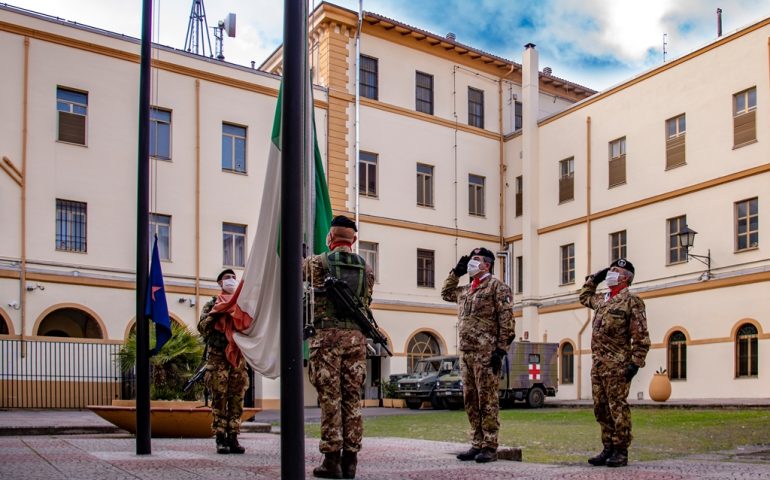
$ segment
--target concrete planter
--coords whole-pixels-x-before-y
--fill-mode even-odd
[[[406,404],[404,399],[391,399],[392,401],[392,408],[406,408]]]
[[[652,400],[659,402],[664,402],[670,397],[672,389],[670,381],[666,373],[658,373],[656,372],[651,380],[649,388],[649,395]]]
[[[202,402],[194,401],[150,401],[151,433],[153,438],[206,438],[212,436],[211,428],[212,418],[211,408],[204,406]],[[136,408],[134,400],[113,400],[112,406],[88,406],[86,407],[101,417],[117,426],[134,434],[136,433]],[[250,418],[263,409],[259,408],[245,408],[241,418],[243,420]]]

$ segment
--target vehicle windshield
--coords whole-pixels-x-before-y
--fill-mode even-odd
[[[413,375],[424,376],[438,372],[440,364],[440,361],[427,361],[423,360],[416,363],[413,371]]]

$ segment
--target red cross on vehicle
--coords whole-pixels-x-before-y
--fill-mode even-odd
[[[539,362],[538,364],[530,364],[529,367],[529,379],[532,380],[540,380],[541,378],[541,370]]]

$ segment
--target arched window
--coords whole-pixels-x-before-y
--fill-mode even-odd
[[[104,338],[102,330],[98,322],[88,313],[77,308],[61,308],[50,313],[41,321],[36,335],[47,336],[100,339]]]
[[[566,341],[562,346],[560,355],[561,361],[561,384],[574,384],[574,350],[572,344]]]
[[[441,354],[439,344],[435,337],[429,333],[425,332],[419,332],[411,339],[408,345],[407,356],[407,373],[412,373],[415,363],[420,359]]]
[[[758,332],[755,326],[751,324],[744,324],[739,328],[736,338],[736,377],[756,377],[758,374]]]
[[[687,350],[685,334],[680,331],[675,331],[669,336],[667,356],[668,354],[668,370],[669,378],[673,380],[685,380],[687,377],[686,348]]]
[[[3,316],[1,314],[0,316],[0,335],[9,335],[9,328]]]

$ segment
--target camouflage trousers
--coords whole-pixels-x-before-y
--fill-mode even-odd
[[[311,338],[309,348],[309,381],[316,388],[321,411],[321,437],[319,449],[321,453],[332,453],[343,449],[349,452],[360,452],[363,433],[363,423],[360,406],[361,392],[366,376],[366,360],[365,339],[361,331],[332,328],[318,330],[316,335]]]
[[[498,445],[499,417],[498,376],[493,373],[490,363],[492,353],[484,351],[462,351],[461,356],[461,374],[463,383],[464,405],[471,427],[472,447],[497,449]]]
[[[204,382],[211,395],[211,407],[213,416],[212,429],[214,433],[240,433],[240,420],[243,410],[244,393],[248,387],[248,376],[245,363],[243,359],[238,367],[233,367],[221,353],[209,351]]]
[[[594,365],[591,372],[592,391],[595,417],[601,428],[601,437],[603,445],[607,447],[612,446],[622,448],[628,448],[632,440],[631,427],[631,414],[627,399],[631,384],[624,378],[625,368],[598,368]]]

